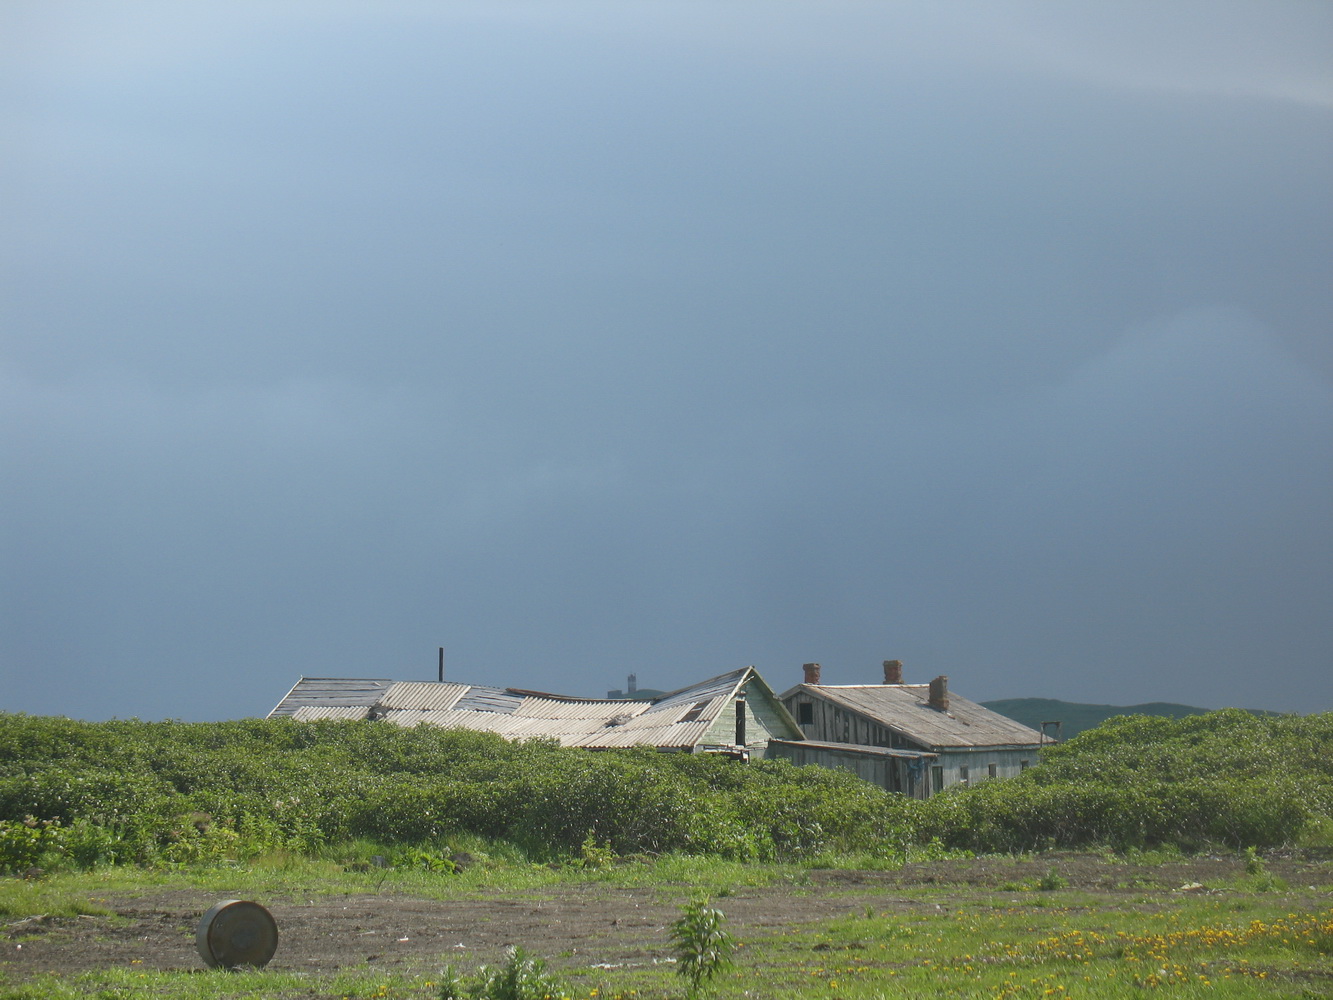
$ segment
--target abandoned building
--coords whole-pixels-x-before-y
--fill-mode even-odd
[[[739,757],[763,757],[771,739],[801,740],[802,732],[754,667],[744,667],[679,690],[661,695],[623,699],[584,699],[518,689],[445,682],[397,682],[386,679],[301,678],[269,714],[269,718],[289,717],[299,721],[326,719],[374,719],[408,727],[423,724],[492,732],[509,739],[557,739],[563,746],[602,749],[646,746],[671,751],[727,753]]]
[[[884,678],[881,684],[830,685],[822,683],[822,667],[815,662],[804,665],[804,681],[779,696],[805,738],[794,741],[776,737],[768,756],[849,769],[889,790],[924,798],[953,785],[1016,775],[1035,762],[1044,739],[1040,733],[969,700],[950,694],[946,676],[940,676],[926,684],[904,684],[901,660],[884,661]]]
[[[551,738],[564,746],[591,749],[650,747],[665,751],[725,754],[742,759],[768,757],[847,770],[886,790],[924,799],[952,785],[1018,774],[1035,761],[1044,738],[1039,733],[982,706],[949,693],[945,676],[925,684],[903,684],[901,662],[885,661],[882,685],[826,685],[819,664],[805,664],[804,682],[778,696],[753,667],[744,667],[669,693],[631,689],[626,698],[586,699],[520,689],[439,681],[423,682],[368,678],[301,678],[271,711],[268,718],[375,720],[408,727],[423,724],[490,732],[509,739]]]

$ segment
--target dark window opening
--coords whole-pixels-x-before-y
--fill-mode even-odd
[[[966,766],[960,766],[959,771],[959,779],[961,783],[965,785],[969,784],[969,768]]]
[[[988,766],[988,777],[993,779],[997,777],[997,763],[989,763]]]
[[[801,726],[813,725],[813,704],[809,702],[805,702],[798,705],[798,721]]]
[[[944,785],[944,770],[943,766],[933,766],[931,769],[931,778],[932,792],[937,793],[942,792]]]

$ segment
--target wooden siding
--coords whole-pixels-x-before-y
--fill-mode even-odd
[[[770,739],[800,739],[800,732],[794,730],[783,714],[777,699],[752,677],[743,687],[746,697],[746,746],[752,757],[763,758]],[[736,701],[734,697],[728,699],[702,740],[700,746],[735,746]]]
[[[783,704],[797,721],[807,740],[908,750],[931,751],[939,755],[925,767],[923,780],[909,788],[909,775],[903,764],[898,773],[899,787],[883,784],[886,774],[892,782],[892,768],[859,761],[845,753],[809,748],[801,753],[783,748],[781,755],[790,759],[850,770],[880,786],[926,797],[937,787],[941,790],[965,782],[969,784],[991,779],[991,765],[995,768],[994,778],[1014,777],[1026,767],[1037,764],[1039,747],[935,747],[909,737],[846,707],[812,695],[798,689],[783,700]],[[810,722],[801,724],[803,706],[808,706]]]
[[[769,746],[768,757],[788,760],[799,766],[813,765],[849,771],[866,781],[885,790],[917,798],[926,798],[930,793],[930,766],[936,762],[930,754],[897,756],[860,750],[852,746],[842,747],[793,741],[778,741]]]
[[[944,788],[963,783],[974,784],[990,779],[990,766],[995,765],[995,779],[1015,777],[1025,769],[1024,761],[1031,767],[1037,763],[1036,749],[1011,750],[979,748],[971,751],[948,750],[940,753],[935,765],[943,768]],[[963,768],[967,768],[967,778],[963,774]]]
[[[798,723],[805,737],[812,740],[916,750],[928,750],[932,748],[912,740],[873,720],[825,700],[802,694],[790,696],[783,704]],[[812,723],[800,724],[803,703],[810,706]]]

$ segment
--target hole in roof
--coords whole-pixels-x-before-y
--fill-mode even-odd
[[[708,707],[709,701],[701,701],[695,703],[682,718],[680,722],[690,722],[697,721],[702,713]]]

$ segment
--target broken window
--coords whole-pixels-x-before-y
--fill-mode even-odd
[[[803,726],[809,725],[813,725],[813,704],[809,702],[803,702],[798,705],[798,723]]]

